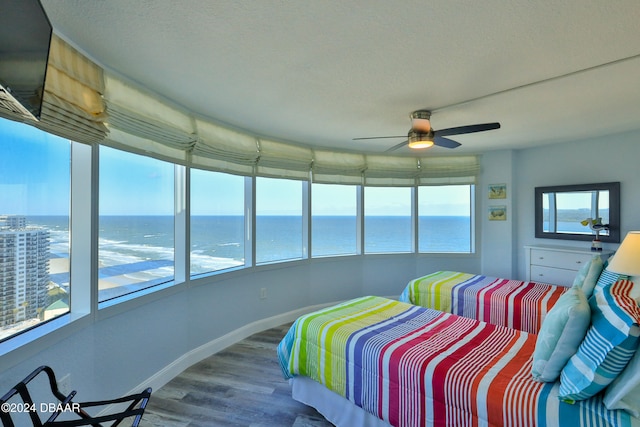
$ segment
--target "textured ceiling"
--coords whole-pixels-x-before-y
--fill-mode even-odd
[[[429,150],[433,155],[479,153],[489,150],[527,147],[629,131],[640,127],[640,1],[622,0],[612,3],[601,0],[565,0],[561,1],[501,0],[349,0],[209,0],[41,0],[56,32],[105,68],[131,80],[194,113],[260,136],[347,151],[383,152],[403,139],[352,141],[356,137],[406,134],[410,127],[409,112],[419,109],[433,109],[432,125],[435,129],[497,121],[503,126],[499,130],[454,137],[462,146],[454,150],[437,147]],[[407,155],[409,148],[394,153]]]

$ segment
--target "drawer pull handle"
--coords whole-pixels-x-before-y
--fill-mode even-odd
[[[539,259],[542,260],[545,258],[542,256],[540,256]]]
[[[577,264],[581,264],[582,262],[583,261],[578,261],[580,260],[576,261]]]

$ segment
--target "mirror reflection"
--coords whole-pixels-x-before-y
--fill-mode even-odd
[[[609,235],[609,190],[594,190],[592,191],[566,192],[551,192],[543,193],[543,213],[544,217],[543,226],[543,232],[593,234],[592,227],[599,225],[603,227],[599,235]]]
[[[619,242],[619,183],[601,183],[580,185],[545,187],[536,187],[536,237],[578,240],[590,240],[597,236],[599,240],[610,242]]]

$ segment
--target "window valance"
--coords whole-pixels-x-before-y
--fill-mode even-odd
[[[102,97],[103,87],[103,76],[102,69],[56,35],[52,34],[43,97],[41,116],[39,121],[32,121],[4,112],[2,115],[10,119],[25,122],[46,131],[75,141],[89,143],[103,141],[107,133],[105,107]]]
[[[41,121],[32,124],[44,130],[79,142],[104,144],[194,167],[236,174],[301,179],[321,183],[360,184],[375,186],[387,186],[469,184],[475,183],[480,167],[476,156],[449,157],[409,157],[373,155],[315,149],[310,147],[262,138],[202,118],[175,105],[158,95],[103,70],[54,34],[51,45]]]

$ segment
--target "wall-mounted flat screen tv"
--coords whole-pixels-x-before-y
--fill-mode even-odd
[[[0,9],[0,110],[9,110],[10,114],[32,119],[40,118],[52,28],[44,10],[38,0],[3,0]]]

